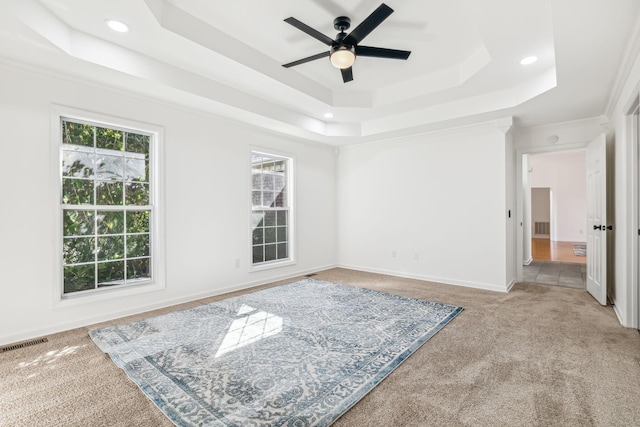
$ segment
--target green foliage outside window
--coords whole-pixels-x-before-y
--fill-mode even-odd
[[[137,133],[62,119],[62,153],[61,158],[63,219],[62,223],[63,239],[63,277],[65,294],[124,284],[132,281],[147,280],[151,279],[151,250],[150,227],[152,211],[150,205],[150,136]]]

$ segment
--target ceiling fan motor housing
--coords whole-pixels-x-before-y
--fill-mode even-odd
[[[339,31],[342,32],[350,28],[351,20],[349,17],[343,16],[341,16],[334,19],[334,28]]]

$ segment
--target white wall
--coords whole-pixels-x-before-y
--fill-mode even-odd
[[[531,155],[529,159],[529,169],[533,171],[529,175],[530,188],[551,188],[551,205],[552,209],[551,226],[551,239],[555,241],[580,242],[586,242],[586,150],[576,150],[562,151],[535,155]]]
[[[514,227],[507,224],[507,200],[514,200],[513,196],[506,197],[508,169],[506,155],[513,152],[501,130],[492,122],[462,129],[415,136],[393,141],[341,148],[338,160],[338,263],[345,267],[502,291],[506,291],[516,273],[506,267],[506,243],[515,247]]]
[[[335,155],[332,148],[287,138],[151,100],[127,95],[112,89],[21,69],[0,65],[0,116],[2,120],[2,166],[0,170],[0,193],[3,199],[0,214],[0,282],[3,286],[0,301],[0,343],[6,343],[192,299],[329,267],[336,265]],[[53,287],[57,285],[54,270],[55,221],[51,218],[56,201],[52,191],[50,118],[52,103],[163,126],[165,131],[165,182],[166,234],[162,236],[166,249],[166,290],[53,309]],[[297,265],[253,273],[249,272],[249,152],[251,144],[287,153],[296,157]],[[235,259],[240,259],[240,268],[235,269]]]

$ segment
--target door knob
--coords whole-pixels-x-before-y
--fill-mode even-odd
[[[594,225],[593,228],[595,230],[601,230],[604,228],[600,225]]]

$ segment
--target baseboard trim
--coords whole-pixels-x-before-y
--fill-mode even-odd
[[[533,262],[533,258],[531,257],[529,257],[529,259],[523,262],[523,265],[527,266],[531,264]]]
[[[515,281],[509,286],[500,287],[502,286],[475,282],[471,282],[439,277],[430,276],[390,270],[373,268],[347,264],[338,264],[337,268],[342,268],[359,271],[412,279],[421,280],[449,285],[466,287],[504,293],[508,292],[510,288],[515,282]]]
[[[243,283],[235,284],[209,291],[171,299],[147,305],[119,311],[103,315],[95,316],[76,321],[55,324],[42,328],[35,329],[8,336],[0,337],[0,345],[6,345],[84,327],[90,327],[96,324],[115,320],[123,317],[140,314],[155,310],[169,307],[210,297],[248,289],[280,281],[299,277],[310,273],[314,273],[338,267],[334,264],[314,268],[301,270],[291,273],[274,276],[259,280]]]

